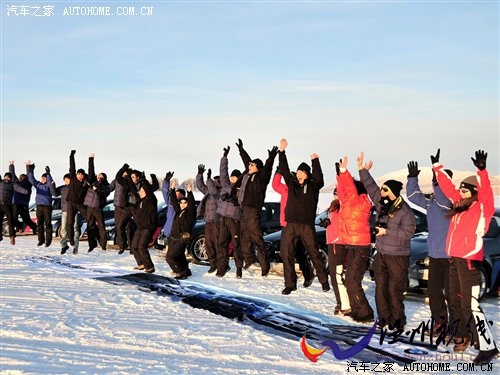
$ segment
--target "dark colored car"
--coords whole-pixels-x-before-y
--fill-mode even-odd
[[[319,224],[327,217],[327,211],[325,210],[317,215],[315,221],[315,231],[317,244],[326,265],[328,265],[328,254],[326,240],[326,229]],[[279,251],[280,247],[281,231],[273,233],[264,237],[264,241],[266,242],[266,247],[267,255],[272,262],[278,263],[282,262]],[[416,235],[422,232],[427,232],[427,219],[426,214],[416,209],[413,209],[417,225],[416,230]],[[374,226],[376,215],[375,209],[373,208],[370,222],[371,226]],[[373,278],[373,272],[371,269],[371,261],[368,269]],[[372,248],[372,255],[376,253],[376,248]],[[373,237],[373,242],[376,242]]]
[[[491,295],[498,296],[498,290],[500,286],[500,209],[497,208],[491,221],[487,232],[484,237],[484,258],[481,267],[480,299],[489,294]],[[423,233],[414,237],[411,242],[410,267],[409,275],[410,281],[410,291],[423,291],[427,288],[429,259],[427,245],[427,233]]]
[[[205,236],[204,232],[205,228],[205,221],[202,219],[198,219],[193,228],[190,239],[187,245],[187,250],[194,259],[199,262],[204,262],[208,261],[205,245]],[[281,229],[280,220],[280,202],[265,202],[261,212],[261,228],[264,234],[272,233]]]

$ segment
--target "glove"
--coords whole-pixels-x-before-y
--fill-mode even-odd
[[[47,166],[45,168],[46,173],[49,174],[50,174],[50,168],[51,167]]]
[[[326,228],[331,224],[331,220],[328,218],[323,218],[325,219],[320,220],[319,225],[321,227]]]
[[[207,174],[207,178],[211,178],[212,171],[210,170],[212,169],[208,169]]]
[[[198,174],[203,174],[205,171],[205,165],[201,164],[199,164],[198,167]]]
[[[480,170],[482,171],[486,169],[486,165],[487,153],[482,150],[479,150],[475,152],[475,159],[471,157],[471,161],[472,160],[474,165]]]
[[[173,176],[174,172],[169,172],[171,171],[167,172],[165,176],[165,180],[167,180],[167,181],[171,179]]]
[[[128,170],[129,168],[129,164],[125,163],[122,167],[123,170]]]
[[[437,178],[436,174],[434,170],[432,170],[433,175],[432,182],[434,186],[437,186],[438,185]]]
[[[418,163],[415,161],[411,161],[407,164],[408,168],[408,177],[416,177],[419,175],[420,171],[418,168]]]
[[[150,175],[152,181],[158,180],[157,179],[157,178],[156,174],[152,173]]]
[[[223,156],[226,157],[227,157],[228,154],[230,150],[230,146],[226,146],[228,147],[223,149],[224,151]]]
[[[432,165],[433,164],[437,163],[439,162],[440,154],[440,149],[438,149],[436,154],[435,156],[431,155],[430,157]]]
[[[275,158],[278,152],[278,148],[277,146],[273,146],[271,150],[268,150],[269,159],[270,158]]]
[[[335,164],[336,175],[339,176],[340,174],[340,164],[341,163],[337,162]]]
[[[70,155],[73,156],[76,154],[76,150],[71,150],[71,151]]]
[[[243,147],[243,143],[241,139],[238,139],[238,143],[236,143],[237,146],[240,151],[241,151],[241,150]]]

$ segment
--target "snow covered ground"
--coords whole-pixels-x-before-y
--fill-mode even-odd
[[[252,322],[239,322],[152,292],[146,292],[130,285],[113,285],[90,277],[93,273],[81,269],[64,267],[45,261],[39,257],[50,255],[89,269],[96,269],[117,274],[133,273],[134,259],[128,252],[119,256],[116,251],[95,250],[87,254],[87,243],[82,241],[79,255],[59,255],[59,244],[57,240],[48,248],[36,247],[36,237],[17,236],[15,247],[8,244],[8,238],[0,242],[1,297],[0,370],[2,374],[312,374],[342,374],[347,372],[349,361],[351,365],[350,372],[365,373],[382,372],[382,366],[375,368],[373,363],[385,361],[375,356],[364,370],[354,368],[350,360],[337,360],[329,349],[315,364],[308,360],[301,351],[299,338],[276,333],[272,328],[257,327]],[[287,297],[280,294],[283,284],[279,265],[273,266],[273,272],[266,278],[262,278],[258,268],[245,271],[241,280],[236,279],[233,269],[222,279],[206,274],[207,266],[191,264],[193,275],[187,282],[194,282],[280,303],[299,309],[306,316],[318,316],[324,321],[356,326],[349,318],[333,316],[334,297],[332,292],[324,294],[317,280],[309,289],[303,289],[300,277],[298,290]],[[419,363],[449,363],[451,371],[442,373],[497,373],[500,369],[500,358],[496,358],[492,367],[465,371],[477,353],[471,347],[462,355],[450,355],[430,358]],[[418,323],[429,320],[429,310],[422,295],[408,295],[405,303],[409,327],[417,328]],[[494,321],[493,331],[498,344],[499,340],[499,298],[489,298],[482,302],[487,318]],[[170,269],[159,252],[151,250],[158,275],[171,276]],[[364,284],[370,303],[374,306],[374,284],[366,277]],[[414,371],[395,365],[391,373],[395,374],[428,372]]]

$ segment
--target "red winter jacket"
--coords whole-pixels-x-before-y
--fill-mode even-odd
[[[482,261],[484,253],[483,239],[495,210],[494,203],[494,196],[487,170],[479,171],[478,169],[477,174],[477,201],[474,201],[467,210],[456,214],[451,219],[447,239],[446,247],[447,255],[459,258]],[[433,169],[436,173],[438,183],[444,194],[454,203],[461,201],[461,195],[444,169],[442,165],[437,163],[433,165]]]
[[[365,246],[371,244],[370,225],[370,217],[372,204],[367,194],[358,195],[356,187],[353,178],[348,170],[341,172],[337,177],[337,186],[340,203],[340,243],[350,245]]]

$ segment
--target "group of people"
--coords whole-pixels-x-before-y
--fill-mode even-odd
[[[488,322],[479,304],[480,267],[484,254],[483,236],[487,231],[495,209],[493,192],[486,166],[487,153],[479,149],[471,159],[478,172],[464,179],[457,189],[452,182],[453,171],[444,168],[440,161],[440,149],[430,157],[433,171],[433,193],[421,192],[418,181],[419,170],[417,161],[409,161],[406,189],[408,201],[426,209],[428,221],[428,246],[430,260],[428,282],[428,294],[432,320],[427,332],[443,341],[447,338],[456,338],[453,350],[459,353],[471,346],[479,350],[475,363],[490,362],[498,353]],[[347,156],[336,163],[337,185],[332,203],[328,209],[328,219],[321,224],[327,228],[330,279],[338,302],[334,313],[348,315],[355,321],[365,323],[374,322],[374,313],[364,293],[361,283],[369,258],[371,237],[375,236],[376,253],[374,257],[375,300],[378,326],[403,332],[407,321],[405,313],[404,303],[409,263],[410,241],[416,229],[415,217],[410,207],[401,196],[402,182],[388,179],[379,187],[369,172],[373,165],[371,161],[365,163],[362,152],[357,160],[360,181],[354,180],[347,169]],[[369,217],[375,208],[376,221],[370,233]]]
[[[375,313],[364,292],[362,283],[374,240],[377,252],[374,257],[375,305],[378,326],[403,331],[407,321],[404,304],[409,262],[410,242],[416,227],[414,212],[401,195],[403,182],[388,179],[380,187],[370,173],[373,162],[365,162],[363,152],[357,158],[358,180],[347,170],[348,160],[346,156],[334,165],[337,184],[327,218],[322,224],[327,228],[328,266],[323,262],[315,238],[315,220],[320,189],[325,185],[318,154],[310,154],[310,164],[302,161],[294,172],[289,167],[286,152],[288,145],[286,138],[269,150],[266,161],[250,157],[239,138],[237,146],[243,166],[242,171],[235,169],[229,175],[228,160],[230,146],[224,147],[217,177],[202,164],[198,165],[196,187],[204,196],[197,208],[190,184],[186,191],[177,187],[171,171],[166,173],[161,188],[167,207],[166,223],[162,231],[167,240],[166,260],[177,279],[185,279],[192,274],[184,251],[197,216],[206,220],[205,244],[210,266],[207,272],[223,278],[230,269],[228,247],[232,245],[237,278],[242,278],[244,270],[258,263],[263,277],[267,276],[271,267],[265,248],[260,222],[260,216],[277,155],[279,160],[271,187],[281,195],[280,221],[282,226],[280,254],[283,261],[285,296],[297,290],[296,259],[304,276],[304,287],[310,287],[316,275],[324,293],[332,286],[336,300],[334,313],[348,316],[358,323],[375,322]],[[430,260],[429,285],[430,310],[438,332],[464,338],[454,346],[454,351],[461,352],[472,345],[479,350],[475,363],[488,362],[499,353],[478,299],[480,277],[479,266],[483,258],[483,236],[494,213],[494,200],[486,165],[487,154],[479,149],[471,159],[478,173],[463,180],[457,189],[451,181],[452,172],[442,167],[439,150],[431,159],[433,174],[433,193],[421,193],[418,182],[418,164],[414,161],[408,162],[407,199],[427,210],[429,227],[428,243]],[[124,164],[110,184],[105,173],[95,174],[94,153],[89,156],[88,174],[82,169],[76,169],[73,150],[70,155],[69,173],[64,176],[65,185],[56,189],[48,166],[38,182],[34,176],[34,164],[26,161],[27,175],[15,176],[14,161],[9,162],[9,169],[0,185],[0,218],[8,217],[10,242],[14,245],[18,214],[38,234],[38,246],[49,246],[52,239],[50,216],[53,196],[61,195],[63,215],[61,246],[62,255],[72,246],[74,255],[78,252],[79,214],[87,220],[90,252],[99,244],[105,251],[106,241],[102,210],[108,195],[114,190],[116,237],[120,255],[129,247],[137,263],[136,269],[151,273],[156,271],[147,247],[157,226],[157,199],[153,191],[160,189],[157,177],[152,173],[150,183],[143,173]],[[37,227],[26,215],[32,185],[36,189]],[[376,217],[375,226],[369,224],[373,213]],[[313,270],[307,260],[307,255],[312,262]]]

